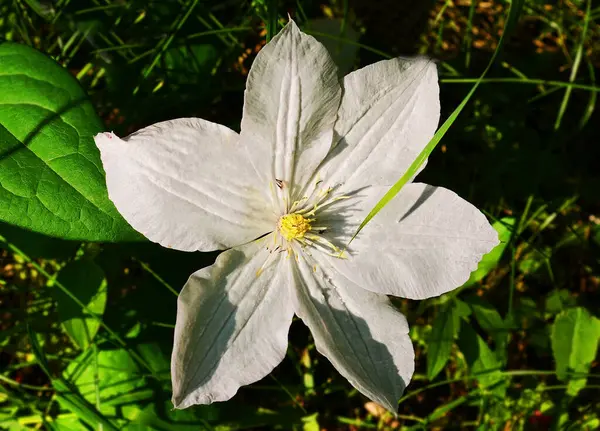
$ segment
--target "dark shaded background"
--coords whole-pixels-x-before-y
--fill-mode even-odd
[[[228,423],[231,429],[299,428],[308,413],[318,413],[321,430],[368,428],[405,429],[547,429],[552,422],[558,429],[562,413],[576,430],[595,417],[598,406],[598,389],[586,389],[573,401],[560,390],[547,392],[539,387],[560,384],[553,375],[514,377],[502,396],[473,379],[461,380],[474,365],[469,347],[478,333],[492,349],[507,358],[505,370],[554,370],[548,331],[556,313],[578,304],[597,314],[600,255],[599,203],[600,121],[592,91],[573,89],[560,125],[556,124],[566,88],[526,82],[532,79],[569,82],[576,51],[581,45],[582,59],[575,82],[593,86],[598,65],[598,8],[594,3],[588,33],[581,41],[586,2],[527,0],[518,26],[487,76],[520,79],[518,83],[484,83],[442,141],[417,180],[450,188],[486,212],[492,221],[514,216],[520,229],[514,233],[500,262],[483,281],[460,292],[460,298],[470,304],[481,300],[505,318],[506,328],[495,328],[510,335],[505,347],[498,345],[496,337],[473,316],[455,347],[450,361],[436,381],[457,379],[450,383],[432,387],[425,374],[429,330],[443,308],[441,301],[395,301],[412,325],[418,368],[406,394],[422,392],[400,403],[400,418],[387,416],[352,389],[315,350],[306,327],[298,322],[293,325],[288,357],[269,378],[241,390],[231,403],[196,408],[183,425]],[[108,129],[122,136],[157,121],[195,115],[239,130],[246,73],[266,37],[263,27],[273,2],[235,0],[197,3],[185,23],[181,17],[193,2],[171,0],[162,2],[129,1],[104,3],[88,0],[54,3],[33,1],[0,1],[0,37],[31,45],[52,56],[80,79]],[[449,116],[473,84],[449,83],[444,79],[475,78],[482,72],[497,44],[505,22],[508,4],[504,1],[474,2],[366,0],[277,2],[276,9],[283,22],[288,13],[303,26],[309,18],[340,18],[361,36],[349,62],[356,68],[395,55],[426,54],[438,59],[441,82],[442,120]],[[163,283],[179,289],[192,272],[213,262],[217,254],[179,253],[150,244],[70,244],[1,226],[0,234],[13,237],[51,273],[81,249],[106,272],[110,295],[104,321],[138,348],[151,342],[159,347],[150,354],[169,362],[176,299]],[[46,340],[44,347],[56,376],[80,353],[60,330],[45,277],[11,251],[0,253],[0,330],[0,370],[15,381],[33,385],[48,385],[48,377],[30,361],[25,324],[31,325]],[[65,409],[50,401],[53,392],[11,388],[9,402],[0,398],[0,409],[11,407],[19,418],[45,410],[56,417]],[[170,411],[168,383],[147,379],[143,386],[153,391],[161,419],[175,422]],[[245,29],[228,33],[205,34],[221,27]],[[109,348],[101,331],[97,342],[100,348]],[[181,429],[170,422],[154,429]],[[48,300],[43,313],[36,308],[39,300]],[[600,371],[595,362],[591,373]]]

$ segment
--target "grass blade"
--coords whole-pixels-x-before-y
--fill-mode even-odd
[[[381,209],[391,201],[400,191],[405,184],[417,174],[418,170],[448,131],[471,98],[493,64],[507,37],[514,27],[517,21],[523,6],[524,0],[513,0],[510,7],[506,24],[503,32],[496,49],[493,54],[488,64],[467,95],[438,130],[434,136],[409,167],[403,175],[390,189],[373,208],[362,222],[350,241],[347,246],[354,240],[359,233]]]
[[[591,92],[590,94],[588,103],[579,124],[579,128],[580,130],[584,128],[590,119],[595,109],[596,102],[597,98],[597,92]],[[589,73],[592,84],[596,85],[595,84],[596,81],[595,76],[595,68],[592,63],[588,57],[587,64]]]
[[[591,6],[591,0],[588,0],[580,42],[578,44],[569,80],[572,84],[575,81],[581,62],[583,54],[583,49],[589,26]],[[559,129],[571,95],[572,87],[567,87],[554,125],[554,131]]]
[[[34,354],[40,367],[48,377],[56,391],[56,396],[67,409],[76,415],[80,420],[93,427],[101,425],[104,431],[118,431],[118,428],[111,422],[80,394],[77,388],[61,377],[57,378],[53,378],[51,374],[49,365],[38,342],[37,336],[28,324],[27,330]]]

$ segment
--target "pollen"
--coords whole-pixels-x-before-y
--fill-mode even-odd
[[[314,219],[306,219],[303,215],[295,213],[290,214],[286,214],[279,219],[278,226],[279,231],[283,238],[289,241],[296,239],[303,239],[306,233],[311,230],[311,223]]]

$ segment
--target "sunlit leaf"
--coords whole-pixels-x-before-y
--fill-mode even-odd
[[[129,420],[124,414],[121,406],[131,403],[147,401],[153,397],[153,391],[141,375],[139,368],[126,351],[121,349],[100,351],[96,354],[90,349],[78,357],[67,368],[63,373],[63,378],[75,386],[87,402],[98,405],[100,412],[113,420],[120,428],[128,424]],[[70,406],[59,400],[60,404],[66,409],[71,410]]]
[[[93,136],[103,130],[103,126],[83,90],[69,72],[41,53],[27,46],[3,42],[0,46],[0,220],[37,232],[61,238],[95,241],[131,240],[140,238],[119,215],[107,195],[103,170]]]
[[[27,331],[32,350],[39,366],[51,381],[52,385],[56,391],[56,399],[61,406],[77,416],[79,420],[93,427],[98,426],[107,431],[117,431],[117,427],[103,413],[98,410],[94,404],[85,399],[76,386],[66,379],[61,377],[55,378],[52,373],[46,357],[39,342],[39,335],[32,330],[31,326],[27,325]]]
[[[554,290],[547,295],[545,302],[545,312],[551,315],[555,315],[559,313],[565,309],[574,306],[576,303],[576,299],[572,297],[570,292],[564,288],[559,290]]]
[[[504,393],[506,389],[501,372],[501,364],[497,357],[487,344],[470,325],[464,324],[462,325],[458,343],[461,351],[464,355],[472,375],[478,375],[477,380],[480,386],[491,389],[496,393],[500,395]]]
[[[591,315],[587,309],[580,307],[570,309],[559,314],[552,325],[551,334],[552,348],[556,364],[557,377],[563,381],[568,381],[568,393],[573,396],[585,387],[587,379],[583,374],[589,372],[590,367],[597,354],[600,337],[600,319]],[[570,376],[570,373],[579,373],[580,375]]]
[[[63,372],[64,380],[70,380],[88,402],[99,405],[99,411],[119,424],[122,430],[133,431],[150,430],[199,431],[213,428],[207,424],[220,418],[220,407],[215,405],[201,406],[186,410],[173,410],[170,399],[171,395],[169,365],[169,359],[157,344],[141,344],[135,348],[156,373],[158,379],[145,377],[142,370],[124,349],[108,350],[99,350],[96,355],[92,348],[81,354]]]
[[[497,266],[512,235],[512,231],[515,224],[515,217],[505,217],[493,223],[492,226],[497,231],[500,242],[497,246],[484,256],[478,265],[478,268],[472,272],[470,278],[465,284],[470,285],[480,281]]]

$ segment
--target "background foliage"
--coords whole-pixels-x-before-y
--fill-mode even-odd
[[[356,392],[316,351],[307,329],[299,322],[293,324],[287,357],[271,376],[240,391],[231,402],[174,411],[170,403],[169,361],[177,293],[192,272],[213,262],[216,254],[175,252],[144,241],[127,227],[107,198],[91,136],[105,127],[122,136],[157,121],[185,116],[198,116],[239,129],[245,79],[255,53],[290,15],[327,45],[343,72],[392,56],[425,53],[439,60],[443,117],[447,118],[461,102],[490,59],[506,23],[508,1],[447,0],[405,1],[389,0],[224,1],[0,0],[0,107],[0,429],[103,430],[369,429],[589,430],[600,428],[600,367],[596,359],[600,329],[598,317],[600,264],[600,156],[596,77],[600,39],[600,7],[590,0],[525,0],[517,25],[479,88],[431,156],[420,180],[452,189],[485,211],[504,242],[489,254],[464,286],[439,298],[419,302],[397,299],[395,304],[409,317],[418,366],[395,418]]]

